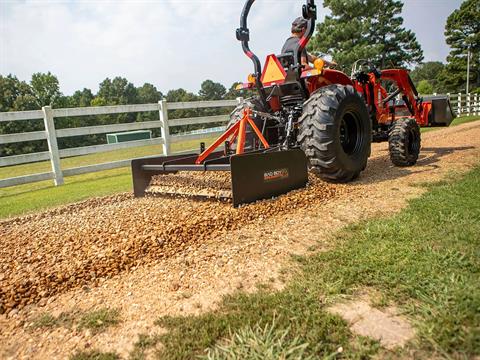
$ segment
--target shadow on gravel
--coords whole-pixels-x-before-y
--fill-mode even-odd
[[[409,167],[396,167],[391,163],[388,155],[378,157],[370,159],[366,170],[363,176],[362,175],[359,180],[351,184],[359,184],[379,183],[399,178],[413,174],[427,173],[438,168],[439,166],[435,164],[443,157],[453,153],[470,150],[476,148],[473,146],[463,146],[461,147],[428,147],[422,148],[419,159],[416,165]]]
[[[420,158],[417,164],[424,166],[433,164],[439,161],[443,157],[451,154],[455,152],[470,150],[476,148],[473,146],[464,146],[460,147],[427,147],[421,149]],[[425,152],[428,155],[424,155]]]

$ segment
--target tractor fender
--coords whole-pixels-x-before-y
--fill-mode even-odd
[[[351,79],[344,73],[340,71],[332,69],[324,69],[322,76],[328,81],[332,84],[349,85],[353,86],[353,83]]]

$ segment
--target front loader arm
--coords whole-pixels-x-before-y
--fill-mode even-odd
[[[416,119],[418,123],[422,126],[424,122],[428,122],[428,119],[424,119],[422,115],[422,104],[418,100],[418,93],[407,71],[403,69],[389,69],[381,71],[381,78],[387,80],[393,81],[396,85],[398,89],[395,93],[396,94],[400,93],[408,108],[411,113]],[[383,101],[387,102],[392,99],[390,96]]]

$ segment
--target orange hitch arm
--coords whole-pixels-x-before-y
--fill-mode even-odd
[[[212,152],[228,139],[230,136],[232,143],[238,136],[236,154],[240,154],[244,153],[245,142],[246,138],[246,129],[247,125],[250,125],[254,131],[256,135],[260,140],[265,148],[267,149],[270,147],[267,141],[253,121],[250,116],[252,112],[248,107],[244,111],[242,119],[234,124],[233,126],[228,129],[211,145],[203,152],[199,155],[195,163],[198,165],[204,162]]]
[[[203,152],[199,155],[195,163],[197,165],[202,163],[213,151],[227,140],[229,136],[233,134],[237,129],[238,128],[237,124],[226,130],[227,131],[223,134],[211,145]]]

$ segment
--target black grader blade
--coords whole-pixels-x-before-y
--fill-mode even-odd
[[[213,153],[201,164],[195,164],[198,154],[188,154],[163,157],[151,157],[132,160],[132,170],[134,193],[135,197],[142,197],[146,195],[153,178],[162,175],[176,174],[180,172],[207,172],[211,171],[224,172],[231,172],[231,189],[230,198],[234,207],[259,200],[266,199],[283,194],[295,189],[305,187],[308,181],[307,160],[304,153],[299,149],[286,150],[282,151],[269,149],[236,155],[225,156],[223,151]],[[197,194],[190,194],[192,198],[209,197],[200,188]],[[176,195],[173,193],[166,193],[163,195]],[[215,197],[221,199],[224,195]],[[181,196],[186,194],[177,194]]]
[[[231,174],[233,205],[235,208],[239,205],[273,197],[283,194],[295,189],[305,187],[308,181],[307,160],[304,152],[299,149],[277,151],[258,153],[249,153],[241,155],[236,155],[231,157]]]

